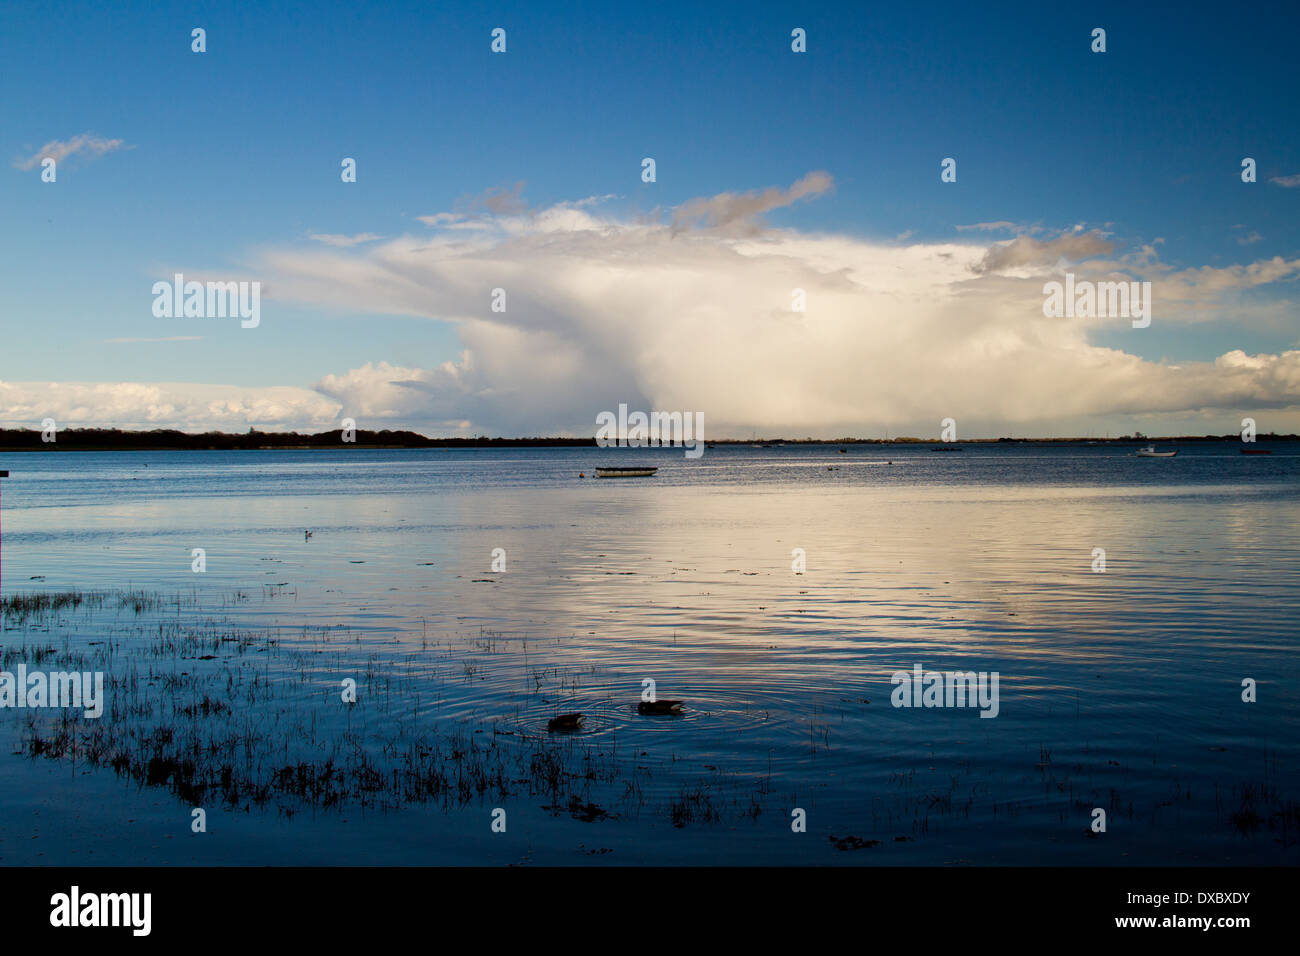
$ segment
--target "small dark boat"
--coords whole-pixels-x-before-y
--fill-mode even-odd
[[[683,703],[679,700],[658,700],[654,701],[639,701],[637,710],[639,714],[648,715],[679,714],[683,708]]]
[[[549,732],[556,732],[571,731],[579,729],[584,717],[582,713],[569,713],[556,716],[548,721],[547,728]]]
[[[939,446],[929,449],[933,452],[959,452],[963,450],[960,446]]]
[[[1240,453],[1244,455],[1267,455],[1272,454],[1272,449],[1251,449],[1241,448]]]
[[[597,478],[647,477],[652,476],[657,472],[658,467],[597,467],[596,472]]]

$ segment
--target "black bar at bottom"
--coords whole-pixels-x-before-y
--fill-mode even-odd
[[[132,938],[132,927],[54,927],[61,895],[70,899],[74,885],[81,901],[100,894],[149,893],[149,937],[163,941],[237,945],[252,938],[265,942],[365,944],[393,932],[425,930],[439,938],[452,929],[497,947],[507,937],[525,943],[563,939],[611,942],[628,932],[647,945],[675,945],[719,932],[734,939],[783,929],[783,936],[811,941],[846,933],[865,942],[992,939],[1033,941],[1125,936],[1184,940],[1194,935],[1230,945],[1256,930],[1279,933],[1290,919],[1286,911],[1290,870],[1266,868],[1027,869],[1023,868],[789,869],[470,869],[331,868],[48,868],[0,868],[0,898],[5,899],[5,941],[32,935],[89,939]]]

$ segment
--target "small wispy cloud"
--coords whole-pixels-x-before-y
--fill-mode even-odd
[[[1300,187],[1300,174],[1293,174],[1293,175],[1278,177],[1273,177],[1268,181],[1286,188],[1293,188]]]
[[[91,133],[83,133],[66,140],[51,140],[29,157],[13,161],[14,167],[21,170],[31,170],[47,158],[51,158],[58,163],[69,157],[79,154],[94,158],[128,147],[122,139],[107,139]]]
[[[454,211],[415,217],[421,222],[441,229],[458,230],[492,230],[494,220],[531,215],[527,201],[522,197],[525,181],[517,181],[510,187],[502,186],[491,188],[479,194],[464,196],[456,201]],[[599,202],[601,197],[591,197],[589,202]]]
[[[491,223],[483,219],[472,219],[463,214],[447,212],[432,215],[418,216],[417,220],[431,226],[452,230],[488,230],[492,228]]]
[[[1238,233],[1235,237],[1237,243],[1244,246],[1256,243],[1263,240],[1263,236],[1255,231],[1251,230],[1244,224],[1234,224],[1231,228],[1232,232]]]
[[[432,226],[440,226],[449,225],[461,222],[466,218],[462,215],[449,212],[443,212],[435,214],[416,217],[418,220]]]
[[[460,220],[470,219],[483,216],[511,216],[526,213],[529,207],[522,195],[525,185],[525,181],[517,181],[511,187],[501,186],[488,189],[479,194],[464,196],[457,200],[454,214],[439,214],[439,217],[452,216]],[[428,222],[430,217],[416,217]]]
[[[133,344],[193,341],[201,341],[204,336],[171,336],[169,337],[127,337],[113,338],[102,340],[106,344]]]
[[[482,196],[474,198],[471,207],[476,208],[480,207],[491,213],[501,215],[517,214],[526,211],[528,207],[527,202],[522,199],[522,191],[525,185],[523,181],[518,181],[511,188],[499,187],[486,191]]]
[[[962,225],[956,225],[956,231],[1021,231],[1021,228],[1015,223],[1008,221],[993,221]]]
[[[741,194],[726,192],[713,196],[689,200],[675,209],[672,226],[673,235],[692,227],[742,234],[755,234],[761,230],[760,215],[768,211],[788,206],[800,200],[819,196],[834,188],[834,179],[828,172],[813,171],[793,183],[789,189],[774,188]]]
[[[1076,262],[1110,253],[1114,245],[1105,239],[1105,234],[1097,230],[1083,232],[1081,225],[1049,240],[1039,240],[1023,234],[1008,242],[1000,242],[989,249],[973,270],[978,273],[996,273],[1012,269],[1052,265],[1063,259]]]
[[[386,237],[371,233],[360,233],[355,235],[335,234],[325,234],[311,233],[308,238],[318,242],[335,247],[350,247],[365,243],[379,240]]]

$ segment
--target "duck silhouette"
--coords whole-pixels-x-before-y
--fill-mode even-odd
[[[637,709],[639,714],[647,715],[680,714],[683,708],[683,703],[679,700],[656,700],[654,701],[639,701]]]
[[[567,731],[578,730],[585,716],[580,713],[569,713],[559,715],[549,720],[547,726],[548,732]]]

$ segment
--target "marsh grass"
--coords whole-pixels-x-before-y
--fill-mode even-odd
[[[93,648],[26,638],[2,649],[5,664],[23,662],[105,670],[105,710],[101,720],[86,720],[67,711],[22,711],[21,741],[25,754],[111,771],[143,788],[164,788],[187,806],[212,805],[292,814],[300,810],[356,807],[396,810],[411,804],[432,804],[448,809],[525,795],[587,824],[639,814],[648,804],[644,783],[655,774],[654,761],[633,750],[621,756],[616,733],[591,743],[464,721],[438,721],[436,702],[441,681],[476,678],[505,643],[527,639],[483,630],[462,649],[447,649],[448,664],[431,667],[427,629],[419,642],[425,653],[396,657],[371,650],[360,633],[340,628],[305,627],[289,636],[277,630],[249,630],[225,621],[170,614],[185,601],[132,591],[13,596],[3,606],[21,627],[51,627],[52,616],[81,612],[97,630]],[[728,794],[714,784],[689,788],[665,810],[675,824],[720,822],[725,814],[753,817],[756,797],[736,781]],[[530,693],[579,691],[581,677],[568,667],[531,670]],[[358,701],[346,705],[337,691],[342,676],[357,677]],[[127,613],[104,630],[94,618],[107,609]],[[71,621],[59,619],[57,629],[72,632]]]
[[[557,816],[593,825],[652,813],[679,828],[760,821],[768,810],[780,818],[802,802],[787,784],[788,766],[734,764],[709,775],[672,752],[625,745],[616,731],[597,736],[547,734],[539,727],[445,713],[444,698],[464,704],[466,689],[514,662],[519,713],[538,713],[559,700],[593,700],[587,678],[598,681],[595,665],[563,666],[544,661],[525,635],[486,630],[456,639],[439,639],[421,622],[410,645],[374,639],[363,630],[340,626],[252,629],[188,610],[194,598],[130,592],[66,592],[12,595],[0,602],[5,627],[0,667],[11,672],[18,663],[55,669],[105,671],[105,711],[98,721],[70,711],[2,711],[17,721],[24,754],[112,772],[142,788],[163,788],[186,806],[212,805],[291,816],[302,810],[399,809],[416,803],[450,809],[526,797]],[[970,757],[945,766],[942,776],[905,753],[874,789],[855,795],[852,813],[881,838],[909,842],[978,815],[992,825],[1020,826],[1020,818],[1049,806],[1059,823],[1084,831],[1091,807],[1147,825],[1168,826],[1206,801],[1225,832],[1243,840],[1272,840],[1289,847],[1300,842],[1300,804],[1279,791],[1276,768],[1266,762],[1263,780],[1217,784],[1211,796],[1172,776],[1165,793],[1135,809],[1130,768],[1090,745],[1073,757],[1036,740],[1023,754],[1024,773],[1040,793],[1036,799],[1002,799],[995,770]],[[820,704],[806,715],[807,736],[798,748],[810,764],[832,759],[831,720]],[[357,680],[358,700],[345,705],[338,690],[345,676]],[[248,597],[238,591],[215,606],[240,606]]]
[[[107,596],[106,592],[98,591],[84,592],[75,590],[63,592],[38,592],[18,594],[0,599],[0,612],[8,625],[23,626],[32,618],[40,619],[67,610],[78,610],[84,605],[89,609],[102,608]]]

